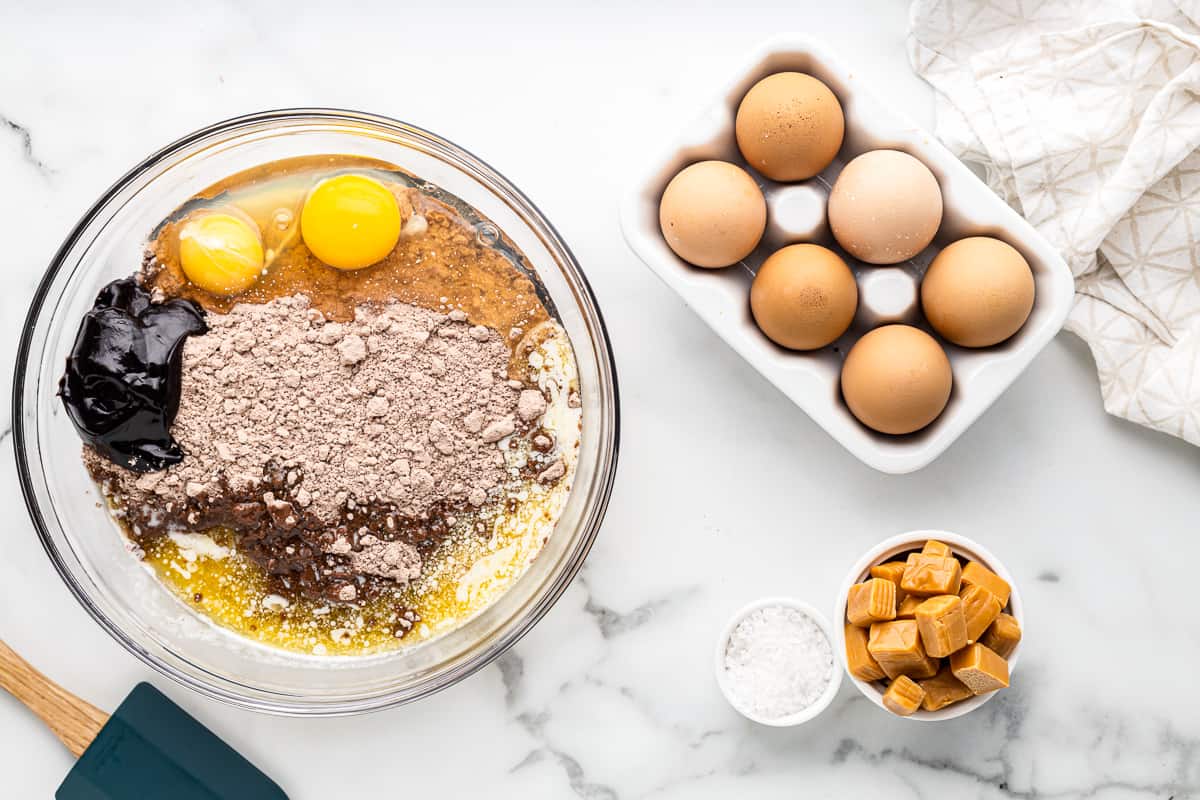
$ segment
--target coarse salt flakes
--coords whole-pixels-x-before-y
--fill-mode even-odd
[[[725,681],[731,699],[738,708],[764,719],[777,719],[799,713],[813,704],[823,695],[832,679],[834,667],[832,647],[828,637],[818,623],[799,609],[779,605],[760,608],[751,612],[736,625],[726,645],[724,661]]]

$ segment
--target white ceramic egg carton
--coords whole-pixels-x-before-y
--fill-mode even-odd
[[[621,207],[622,228],[629,245],[646,264],[744,358],[852,453],[876,470],[897,474],[919,470],[939,456],[990,406],[1062,327],[1073,299],[1073,278],[1063,259],[1035,229],[1008,206],[930,134],[879,102],[844,65],[807,37],[789,35],[770,40],[750,54],[732,80],[638,180]],[[994,236],[1016,247],[1028,261],[1035,277],[1036,295],[1032,312],[1019,333],[998,346],[975,350],[957,347],[937,337],[949,356],[955,378],[949,404],[939,418],[923,430],[901,437],[873,432],[855,419],[840,395],[840,365],[852,344],[869,329],[891,322],[910,323],[932,333],[920,310],[919,284],[925,268],[941,248],[958,239],[977,235]],[[866,151],[885,148],[906,151],[927,165],[940,182],[944,203],[944,218],[933,244],[911,261],[888,267],[868,266],[852,259],[833,242],[825,219],[826,195],[845,162]],[[742,97],[759,79],[779,71],[801,71],[821,79],[837,94],[846,118],[844,145],[833,163],[817,177],[797,184],[774,184],[749,168],[737,149],[733,120]],[[727,160],[748,169],[763,189],[768,204],[769,224],[760,246],[740,264],[717,270],[693,267],[676,256],[659,233],[658,204],[667,182],[687,164],[709,159]],[[852,267],[860,286],[860,307],[851,328],[834,344],[814,352],[791,352],[772,343],[755,325],[749,309],[749,289],[757,268],[768,255],[786,244],[808,241],[831,247]]]

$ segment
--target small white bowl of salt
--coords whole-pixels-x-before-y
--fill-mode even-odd
[[[842,672],[835,657],[832,630],[826,617],[809,604],[788,597],[770,597],[753,602],[737,612],[725,627],[718,641],[715,663],[716,680],[724,696],[737,711],[750,720],[767,726],[784,727],[798,725],[813,719],[828,707],[836,695],[842,679]]]

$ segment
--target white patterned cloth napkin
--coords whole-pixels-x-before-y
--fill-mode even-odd
[[[1200,0],[914,0],[908,47],[913,68],[937,89],[937,135],[965,161],[981,165],[990,186],[1023,215],[1064,255],[1076,278],[1076,302],[1065,326],[1088,342],[1098,367],[1105,408],[1111,413],[1200,445],[1200,150]]]

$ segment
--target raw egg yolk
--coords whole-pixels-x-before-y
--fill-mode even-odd
[[[264,263],[264,253],[260,233],[251,222],[229,213],[204,213],[188,221],[180,231],[180,262],[183,272],[192,283],[213,294],[227,296],[239,294],[254,284],[262,274]]]
[[[383,259],[397,245],[402,225],[401,213],[395,196],[380,182],[364,176],[350,174],[326,179],[313,188],[306,199],[301,214],[301,234],[306,245],[315,257],[336,269],[353,270],[367,267]]]

